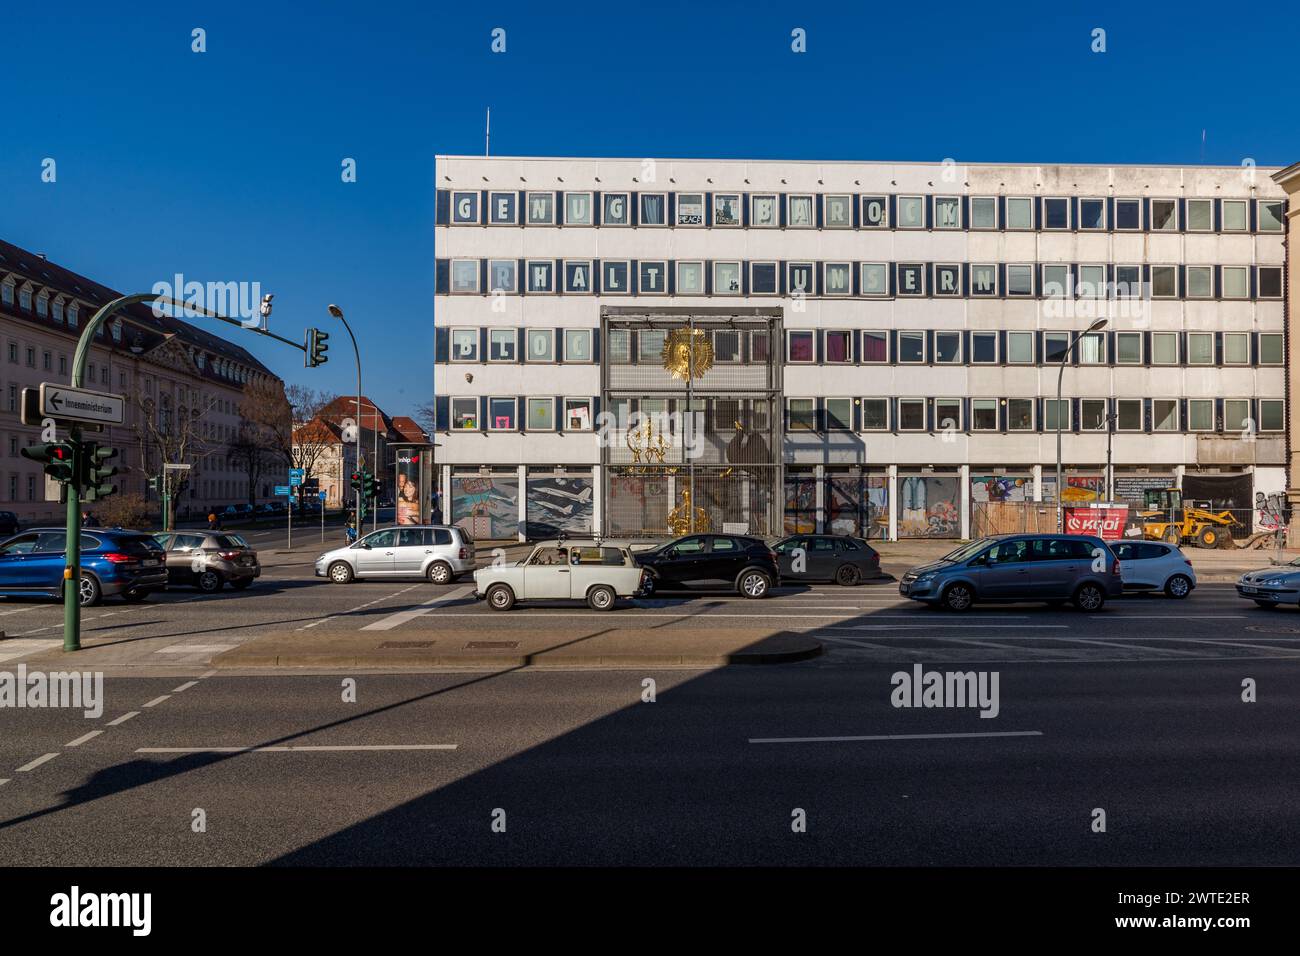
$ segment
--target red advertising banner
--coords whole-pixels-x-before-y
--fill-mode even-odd
[[[1096,507],[1077,507],[1067,508],[1065,512],[1065,531],[1071,534],[1091,534],[1108,541],[1122,539],[1127,520],[1128,506],[1124,504]]]

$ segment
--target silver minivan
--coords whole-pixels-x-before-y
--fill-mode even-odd
[[[359,578],[424,578],[434,584],[446,584],[475,569],[475,544],[469,533],[459,526],[436,525],[406,525],[377,530],[350,545],[323,554],[315,561],[315,576],[328,578],[335,583],[345,584]]]

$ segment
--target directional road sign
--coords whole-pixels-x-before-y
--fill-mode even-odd
[[[120,424],[124,423],[125,400],[122,395],[69,387],[55,383],[40,384],[40,409],[42,415],[57,419],[98,424]]]

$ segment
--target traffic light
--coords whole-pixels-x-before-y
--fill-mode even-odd
[[[79,482],[83,499],[89,501],[103,499],[115,493],[117,488],[108,481],[119,473],[117,467],[106,464],[119,454],[116,449],[93,442],[83,443],[82,452],[79,461],[81,473]]]
[[[362,493],[364,489],[363,476],[362,472],[357,471],[351,474],[350,486],[354,492]]]
[[[25,447],[21,449],[22,456],[45,465],[44,470],[46,475],[60,482],[73,482],[76,478],[76,454],[74,445],[67,442],[56,442]]]
[[[329,338],[329,333],[310,327],[306,332],[305,357],[305,366],[314,368],[324,364],[328,361],[326,354],[328,350],[327,342]]]
[[[365,497],[369,499],[376,499],[380,496],[381,487],[379,479],[370,473],[366,473],[365,480]]]
[[[161,479],[156,476],[148,478],[147,483],[147,487],[149,491],[156,493],[160,492],[161,488]]]

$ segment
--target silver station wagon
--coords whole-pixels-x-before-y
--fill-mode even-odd
[[[373,578],[423,578],[434,584],[446,584],[474,569],[476,562],[474,541],[466,530],[458,526],[429,525],[390,527],[373,532],[354,543],[322,554],[315,561],[315,575],[339,584],[346,584],[358,579]]]
[[[592,539],[569,539],[540,541],[527,558],[515,564],[480,568],[474,572],[475,599],[485,599],[494,610],[508,611],[519,601],[584,601],[594,610],[603,611],[613,609],[618,598],[629,598],[642,594],[647,572],[634,562],[626,545]]]

